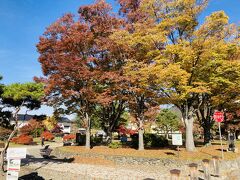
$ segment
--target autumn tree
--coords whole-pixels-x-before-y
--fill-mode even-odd
[[[86,136],[86,148],[90,148],[90,118],[97,103],[103,106],[107,106],[114,100],[121,99],[121,93],[119,83],[122,79],[121,73],[119,70],[119,66],[121,66],[121,62],[113,58],[109,54],[109,49],[114,47],[109,38],[115,28],[119,28],[121,23],[111,12],[111,7],[103,1],[98,1],[94,4],[80,7],[78,13],[78,21],[73,14],[67,14],[48,27],[46,32],[40,37],[40,41],[37,46],[38,50],[40,54],[39,61],[41,63],[43,72],[45,77],[41,79],[37,79],[45,83],[45,93],[49,103],[54,106],[57,110],[64,110],[61,112],[73,113],[77,113],[79,117],[82,117],[85,123],[87,131]]]
[[[239,33],[235,26],[228,23],[228,18],[223,11],[215,12],[208,16],[203,24],[199,25],[198,20],[198,16],[206,6],[208,1],[206,0],[197,1],[193,0],[169,1],[162,0],[158,1],[152,0],[149,1],[145,0],[119,0],[124,18],[127,23],[126,28],[118,31],[113,37],[120,46],[124,46],[128,55],[126,59],[128,70],[128,74],[139,74],[138,78],[147,83],[145,85],[147,90],[153,88],[158,91],[159,101],[161,103],[176,105],[181,111],[186,129],[186,148],[189,152],[195,150],[193,134],[193,125],[194,117],[197,116],[204,130],[205,138],[205,142],[209,142],[209,131],[211,127],[211,113],[214,108],[223,108],[228,100],[233,101],[239,94]]]
[[[8,85],[3,88],[3,92],[2,96],[4,99],[4,103],[8,104],[9,107],[13,107],[15,109],[12,117],[15,122],[14,128],[9,137],[1,154],[1,160],[0,164],[3,171],[4,171],[4,156],[6,152],[9,145],[10,141],[16,133],[18,131],[19,127],[17,115],[23,106],[32,110],[40,107],[40,101],[43,96],[43,84],[39,83],[34,83],[30,82],[28,83],[22,83],[24,84],[17,83]]]
[[[44,126],[41,121],[40,121],[36,119],[30,119],[27,123],[27,124],[23,126],[19,129],[21,134],[33,135],[31,136],[36,137],[40,136],[40,135],[44,130]]]

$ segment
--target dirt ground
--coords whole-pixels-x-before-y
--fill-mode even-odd
[[[184,160],[199,160],[207,158],[212,158],[212,156],[217,156],[221,157],[221,146],[219,142],[214,142],[211,146],[205,147],[206,146],[198,147],[197,147],[195,152],[188,152],[184,149],[186,148],[181,147],[179,153],[179,159],[178,156],[178,152],[175,147],[170,148],[150,149],[148,149],[141,151],[131,148],[124,148],[112,149],[105,146],[96,146],[89,150],[85,149],[85,147],[81,146],[69,146],[61,147],[61,150],[67,152],[73,152],[90,153],[106,155],[115,155],[137,157],[158,158],[168,158]],[[224,152],[223,151],[224,156],[224,160],[231,160],[240,157],[240,152],[230,152],[226,152],[227,146],[225,142],[223,146]],[[238,141],[237,146],[239,150],[240,151],[240,141],[239,143]],[[77,158],[75,162],[77,162],[79,158]]]

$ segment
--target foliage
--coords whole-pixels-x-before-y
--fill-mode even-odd
[[[60,125],[55,125],[55,126],[51,131],[51,133],[62,133],[63,130],[62,127],[58,126]]]
[[[90,133],[90,120],[97,105],[103,106],[106,110],[104,114],[111,114],[107,110],[112,108],[111,103],[119,101],[127,102],[128,108],[137,120],[139,133],[142,137],[147,111],[153,107],[159,107],[159,104],[173,104],[181,110],[186,130],[186,142],[187,150],[191,151],[195,149],[192,130],[194,117],[197,117],[207,136],[212,124],[211,114],[216,107],[222,109],[232,105],[238,97],[240,88],[239,35],[239,30],[236,26],[229,24],[227,15],[222,11],[214,12],[206,18],[203,24],[199,25],[198,17],[207,5],[208,0],[200,0],[196,1],[190,0],[173,1],[159,0],[119,0],[120,8],[120,17],[113,14],[110,5],[101,0],[94,4],[80,7],[78,17],[68,13],[52,24],[41,37],[37,47],[40,54],[39,61],[42,66],[44,77],[39,80],[45,83],[46,99],[60,111],[69,113],[74,112],[82,116]],[[104,123],[109,127],[116,124],[110,122]]]
[[[30,136],[26,134],[23,134],[17,137],[12,138],[12,142],[17,143],[15,144],[20,144],[29,145],[33,143],[33,138]]]
[[[102,142],[103,138],[101,137],[94,136],[93,138],[91,135],[91,141],[93,145],[100,145]]]
[[[9,128],[10,126],[10,119],[12,115],[11,111],[7,111],[1,110],[4,108],[0,109],[0,126],[2,127]]]
[[[41,138],[45,137],[44,138],[45,141],[49,141],[54,139],[54,135],[50,132],[48,131],[44,131],[43,133],[42,131]]]
[[[239,29],[235,26],[228,23],[228,18],[223,11],[215,12],[208,16],[203,24],[198,26],[198,16],[208,3],[208,0],[192,1],[187,0],[170,2],[162,0],[158,1],[154,0],[148,1],[119,0],[121,7],[121,11],[125,17],[127,25],[125,29],[118,30],[112,37],[120,46],[125,48],[127,65],[126,66],[126,74],[134,79],[138,79],[138,84],[148,90],[152,88],[157,91],[160,103],[176,105],[182,112],[187,133],[186,140],[187,149],[191,151],[195,149],[191,131],[193,124],[193,118],[196,116],[206,131],[211,127],[211,121],[210,116],[214,108],[223,108],[234,102],[238,98],[240,73],[239,72],[240,65],[239,58]]]
[[[124,126],[126,125],[121,124],[121,126],[120,124],[117,130],[120,135],[131,135],[136,134],[139,132],[136,130],[128,129]]]
[[[11,129],[3,128],[5,127],[0,127],[0,142],[2,140],[3,141],[7,139],[8,139],[9,135],[10,135],[12,130]]]
[[[99,129],[101,127],[100,122],[98,117],[94,112],[91,117],[91,127],[95,129]],[[78,128],[86,128],[87,125],[85,120],[83,119],[85,118],[79,115],[78,114],[75,118],[75,122]]]
[[[116,149],[123,147],[122,146],[121,142],[111,142],[108,146],[109,148]]]
[[[146,134],[145,132],[144,137],[144,142],[146,147],[164,147],[168,146],[168,140],[163,136],[158,135],[154,134]]]
[[[43,90],[43,84],[39,83],[33,83],[31,82],[27,83],[22,83],[24,84],[17,83],[11,84],[4,87],[3,90],[4,91],[2,97],[4,98],[2,103],[13,104],[16,106],[22,105],[27,107],[28,109],[32,109],[31,110],[39,107],[39,101],[43,96],[44,95]]]
[[[21,134],[25,134],[29,135],[30,133],[33,129],[33,127],[29,124],[28,124],[24,125],[24,126],[20,128],[20,132]]]
[[[45,126],[48,131],[52,131],[57,124],[57,121],[55,117],[53,116],[49,117],[46,118],[46,119],[42,121],[44,126]]]
[[[103,129],[109,137],[110,135],[111,137],[112,132],[115,131],[119,124],[124,124],[126,123],[126,119],[124,119],[122,115],[125,113],[125,102],[118,100],[119,101],[114,101],[112,102],[107,106],[100,105],[96,106],[92,116],[91,115],[91,119],[95,122],[92,124],[98,124],[99,128]]]
[[[34,119],[32,119],[28,121],[26,125],[25,125],[19,129],[21,134],[24,134],[31,135],[35,137],[39,137],[43,131],[44,129],[43,125],[41,123]]]
[[[168,141],[165,137],[158,135],[154,134],[150,134],[144,133],[144,143],[145,147],[149,148],[164,147],[168,146]],[[132,147],[137,148],[138,144],[138,134],[135,134],[130,137],[132,138],[131,145]]]
[[[63,137],[63,141],[67,141],[74,140],[76,139],[76,135],[74,134],[67,134],[69,135],[64,135]]]
[[[67,14],[60,18],[47,28],[46,32],[40,37],[40,41],[37,46],[38,51],[40,54],[39,61],[42,67],[43,73],[45,77],[36,79],[37,80],[45,83],[45,91],[49,104],[53,105],[60,113],[76,113],[83,118],[87,127],[87,131],[86,135],[87,141],[86,147],[90,148],[90,119],[96,104],[107,105],[116,99],[121,99],[121,87],[119,82],[123,81],[122,73],[118,67],[122,62],[112,56],[109,56],[107,52],[112,48],[113,41],[110,41],[109,36],[113,33],[114,29],[120,27],[122,21],[116,17],[112,16],[111,7],[103,1],[98,1],[94,4],[80,7],[78,13],[78,18],[72,14]]]
[[[41,103],[40,101],[44,94],[43,91],[43,84],[41,83],[24,83],[22,84],[18,83],[14,83],[16,84],[12,84],[5,86],[4,85],[3,91],[4,91],[2,95],[2,103],[6,104],[8,106],[6,107],[11,107],[15,108],[15,110],[13,114],[13,119],[15,120],[15,124],[13,130],[10,135],[2,152],[0,161],[0,165],[3,171],[4,171],[4,155],[6,152],[8,148],[10,141],[17,132],[19,127],[17,115],[23,106],[31,110],[35,109],[40,108]]]
[[[161,110],[156,119],[156,123],[158,127],[159,128],[167,133],[172,130],[173,131],[179,130],[180,123],[180,119],[178,118],[176,114],[174,114],[171,110],[167,109],[162,109],[164,110]]]

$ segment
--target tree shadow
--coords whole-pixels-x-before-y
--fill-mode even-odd
[[[204,142],[200,142],[199,141],[195,142],[195,144],[196,147],[201,147],[205,146]]]
[[[25,175],[24,175],[20,177],[19,176],[19,180],[45,180],[43,177],[39,176],[37,172],[32,172],[32,173]]]
[[[55,156],[50,156],[50,158],[37,158],[31,155],[27,155],[26,159],[22,159],[21,164],[21,166],[29,166],[30,164],[34,164],[41,163],[41,166],[40,166],[34,170],[37,170],[49,164],[50,163],[62,164],[63,163],[72,163],[74,160],[74,158],[61,158],[63,159],[58,158]]]
[[[170,152],[165,152],[165,154],[169,155],[173,155],[173,156],[177,154]]]
[[[222,151],[222,149],[219,148],[215,150]],[[224,149],[223,148],[223,152],[228,152],[226,151],[228,150]]]

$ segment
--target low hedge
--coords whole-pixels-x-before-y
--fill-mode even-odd
[[[45,141],[53,140],[54,139],[54,135],[50,132],[49,131],[45,131],[41,134],[41,138],[45,137],[44,138]]]
[[[165,147],[169,145],[168,142],[168,140],[163,136],[155,134],[145,133],[144,136],[144,146],[148,148],[152,148]],[[137,148],[138,146],[138,134],[135,134],[131,136],[132,140],[131,145],[132,147]]]

